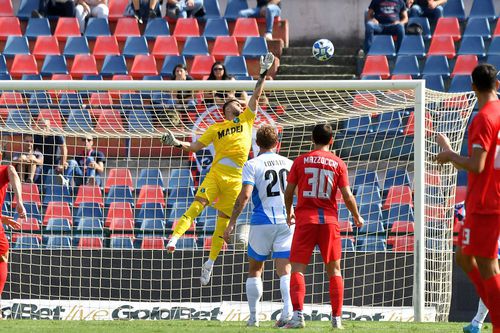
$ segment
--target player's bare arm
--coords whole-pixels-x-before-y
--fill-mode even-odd
[[[261,56],[260,63],[260,75],[253,92],[252,96],[248,102],[248,106],[252,112],[256,111],[258,101],[262,95],[265,79],[266,81],[266,75],[268,71],[274,63],[274,55],[269,52],[265,56]]]
[[[340,189],[343,199],[347,208],[351,213],[353,217],[355,224],[358,228],[362,227],[364,224],[364,219],[360,216],[356,202],[354,197],[349,186],[347,186],[340,188]]]
[[[287,215],[287,224],[290,226],[294,224],[295,222],[295,216],[293,208],[293,198],[296,191],[297,184],[292,183],[288,182],[284,195],[285,207]]]
[[[166,129],[166,131],[161,138],[161,142],[166,145],[172,146],[183,150],[187,152],[196,152],[200,150],[206,146],[202,143],[198,141],[194,142],[190,142],[178,140],[172,132],[168,129]]]
[[[475,173],[481,173],[484,169],[485,164],[487,156],[487,151],[479,147],[474,147],[470,157],[461,156],[461,155],[454,151],[452,149],[449,139],[443,134],[438,134],[436,140],[438,144],[442,150],[434,159],[440,164],[451,163],[458,169],[463,169]]]
[[[21,182],[19,177],[14,167],[9,165],[8,169],[8,173],[9,181],[13,191],[16,198],[16,209],[18,213],[19,218],[26,218],[26,210],[23,203],[22,196],[22,191]],[[20,228],[20,223],[16,221],[10,216],[2,216],[2,223],[14,228]]]
[[[250,199],[251,194],[253,190],[254,186],[249,184],[244,184],[240,193],[235,202],[230,220],[223,237],[226,243],[230,243],[230,236],[233,231],[236,224],[237,219],[247,204]]]

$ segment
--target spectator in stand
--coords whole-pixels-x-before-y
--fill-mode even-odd
[[[79,22],[81,32],[83,33],[85,29],[85,21],[88,16],[100,18],[108,18],[109,14],[109,9],[107,4],[107,0],[77,0],[77,4],[75,8],[76,16]]]
[[[32,17],[36,18],[49,17],[75,17],[75,0],[39,0],[39,6],[38,10],[34,10],[32,13]],[[33,1],[38,1],[36,0],[30,0]]]
[[[204,94],[204,100],[206,105],[212,104],[221,105],[225,103],[228,99],[237,99],[241,105],[246,105],[247,97],[246,92],[242,91],[234,92],[236,91],[206,91]],[[207,80],[235,80],[232,76],[228,75],[225,67],[222,62],[215,62],[212,67],[209,76]]]
[[[130,16],[135,17],[140,24],[141,24],[151,18],[161,17],[160,5],[161,1],[157,0],[132,0],[125,10],[126,16]]]
[[[41,174],[43,162],[44,161],[42,153],[38,150],[34,148],[34,140],[33,135],[29,134],[25,134],[22,146],[22,152],[15,152],[12,156],[12,164],[16,169],[22,182],[31,183],[38,182]]]
[[[397,36],[396,47],[398,50],[405,33],[404,25],[408,22],[408,14],[406,4],[404,0],[371,0],[367,14],[367,20],[365,26],[365,35],[364,50],[367,54],[371,46],[374,34],[385,34]]]
[[[104,174],[104,165],[106,159],[104,153],[94,148],[94,139],[91,135],[87,135],[81,139],[83,140],[85,147],[81,155],[76,155],[75,158],[68,162],[68,167],[65,173],[67,179],[69,180],[73,179],[74,186],[77,187],[83,184],[102,186],[102,178]]]
[[[203,0],[167,0],[166,9],[166,15],[171,18],[180,18],[195,17],[199,11],[203,9]]]
[[[265,38],[268,40],[272,40],[273,25],[275,17],[279,17],[281,14],[281,0],[257,0],[257,7],[255,8],[244,9],[239,12],[239,16],[247,18],[251,17],[253,18],[266,17],[266,31]]]
[[[186,105],[191,106],[195,106],[196,102],[194,97],[194,93],[191,91],[172,91],[171,98],[171,103],[169,104],[176,105],[180,105],[181,107]],[[174,67],[172,74],[173,80],[178,80],[182,81],[187,80],[193,80],[193,78],[188,74],[186,66],[183,64],[179,64]]]
[[[419,17],[421,16],[426,17],[433,23],[437,22],[438,19],[443,16],[443,7],[445,3],[446,5],[447,0],[407,0],[407,6],[409,9],[409,17]]]

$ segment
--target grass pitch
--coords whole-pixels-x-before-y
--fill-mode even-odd
[[[274,330],[272,322],[261,322],[261,328],[246,328],[244,322],[223,322],[178,320],[174,321],[55,321],[33,320],[2,320],[0,324],[0,332],[19,333],[31,332],[42,333],[64,332],[71,333],[158,333],[170,332],[174,333],[232,333],[243,332],[247,333],[258,332],[278,332],[278,328]],[[427,333],[434,332],[445,333],[462,332],[463,323],[412,323],[344,321],[345,330],[339,332],[349,333],[354,332],[367,332],[396,333],[417,332]],[[291,330],[297,332],[338,332],[332,330],[329,322],[306,322],[307,327],[302,330]],[[491,325],[487,324],[482,330],[486,333],[491,333]]]

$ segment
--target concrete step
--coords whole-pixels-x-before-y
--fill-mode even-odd
[[[306,56],[288,55],[284,55],[280,58],[281,64],[294,65],[314,65],[318,66],[327,65],[343,65],[356,66],[356,57],[349,55],[336,55],[332,59],[323,62],[316,60],[312,55]]]
[[[310,47],[289,47],[284,49],[283,51],[283,55],[309,56],[313,55],[312,54],[312,43]],[[347,47],[343,47],[341,48],[335,48],[335,55],[356,55],[357,51],[357,48]]]
[[[307,74],[312,75],[335,74],[351,74],[356,72],[355,66],[328,65],[295,65],[281,64],[278,70],[278,74]]]
[[[301,74],[279,74],[274,78],[277,80],[351,80],[356,79],[356,75],[352,74],[325,74],[321,75]]]

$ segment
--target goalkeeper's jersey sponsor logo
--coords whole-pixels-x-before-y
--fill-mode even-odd
[[[217,132],[218,136],[218,139],[220,139],[224,137],[225,136],[231,135],[236,133],[240,133],[243,132],[243,126],[239,125],[240,126],[237,126],[221,130]]]

